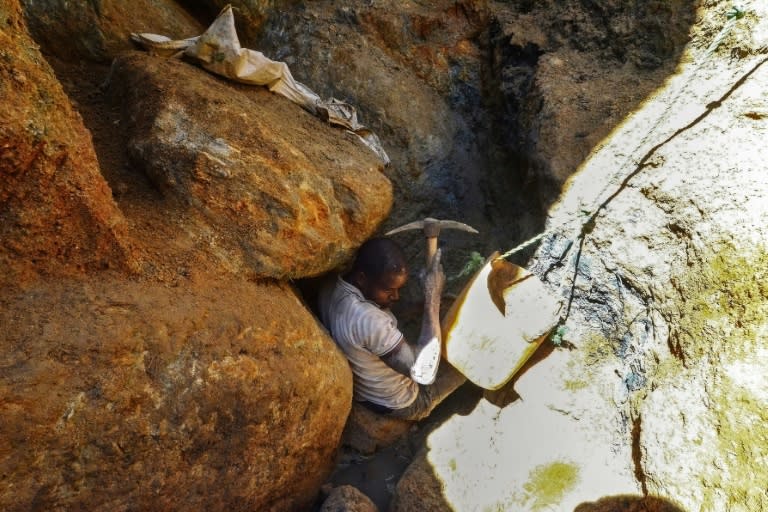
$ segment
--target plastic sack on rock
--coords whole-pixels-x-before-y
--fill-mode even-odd
[[[280,94],[308,111],[333,125],[342,127],[354,133],[388,165],[390,161],[377,136],[358,121],[355,108],[348,104],[332,98],[324,100],[306,86],[294,79],[286,63],[269,59],[261,52],[241,47],[236,31],[232,9],[228,4],[221,12],[205,32],[201,36],[180,40],[172,40],[162,35],[143,33],[133,33],[131,39],[152,53],[168,56],[186,56],[198,61],[203,68],[218,75],[246,84],[266,86],[273,92]]]

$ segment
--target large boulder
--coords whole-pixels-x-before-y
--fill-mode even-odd
[[[754,464],[768,457],[766,390],[760,369],[766,364],[765,320],[768,315],[768,290],[764,283],[768,239],[766,194],[763,93],[768,83],[764,48],[768,40],[768,24],[764,5],[725,26],[725,3],[704,12],[678,74],[598,146],[571,181],[549,220],[549,229],[530,267],[563,297],[566,317],[555,338],[562,345],[513,383],[521,399],[499,409],[482,400],[469,416],[452,418],[430,435],[426,460],[399,483],[395,510],[415,510],[433,503],[434,495],[418,496],[414,479],[425,479],[454,510],[499,509],[615,510],[622,506],[667,510],[761,510],[768,507],[765,494],[766,464]]]
[[[438,90],[422,76],[421,71],[433,68],[447,81],[450,74],[446,53],[458,48],[478,59],[476,49],[467,40],[477,29],[461,9],[452,9],[454,2],[436,2],[427,6],[398,2],[373,2],[365,5],[358,2],[316,2],[291,8],[287,6],[269,15],[256,39],[244,42],[289,65],[295,77],[315,90],[322,96],[342,98],[357,106],[362,122],[378,134],[393,163],[386,171],[394,186],[397,207],[386,221],[389,228],[424,217],[453,218],[473,224],[482,224],[483,215],[480,161],[471,128],[459,112],[454,111],[447,90]],[[434,34],[433,29],[450,37],[450,44],[429,41],[418,48],[418,58],[409,61],[400,54],[401,48]],[[422,250],[419,237],[406,238],[409,254]],[[456,237],[460,244],[466,245],[466,237]],[[380,28],[387,23],[392,25],[392,31]],[[455,265],[449,256],[444,263]]]
[[[0,98],[4,106],[0,111],[0,249],[0,260],[4,269],[23,274],[35,268],[37,272],[53,273],[91,271],[110,267],[128,270],[136,268],[136,260],[126,234],[126,221],[113,200],[110,189],[101,175],[89,133],[35,44],[28,36],[19,4],[16,0],[5,0],[0,3],[0,44],[3,48],[0,60]]]
[[[358,245],[371,235],[386,216],[392,205],[391,185],[377,156],[352,133],[330,127],[291,102],[260,87],[233,84],[182,61],[136,53],[116,60],[110,80],[116,94],[125,104],[124,126],[129,134],[128,150],[134,162],[147,173],[157,189],[218,236],[219,250],[226,253],[227,265],[243,272],[267,277],[292,278],[312,276],[328,271],[348,260]]]
[[[108,62],[120,53],[134,48],[129,35],[134,32],[146,32],[164,34],[176,40],[199,35],[205,28],[174,0],[136,0],[129,2],[115,0],[21,0],[31,34],[47,54],[69,61],[85,60]]]
[[[14,293],[6,291],[0,299],[0,323],[4,326],[0,378],[0,471],[4,482],[0,492],[0,508],[10,511],[67,509],[263,511],[306,510],[332,469],[337,447],[351,403],[351,374],[345,358],[287,284],[256,284],[230,277],[174,287],[102,276],[100,280],[65,280],[42,282]]]
[[[394,184],[396,208],[386,223],[389,228],[425,216],[457,218],[476,226],[483,234],[483,241],[452,240],[450,247],[459,257],[447,253],[445,263],[451,272],[464,263],[467,251],[481,247],[489,252],[530,236],[543,224],[546,209],[556,197],[563,183],[596,144],[670,74],[677,60],[695,13],[690,2],[645,3],[640,5],[612,0],[591,1],[491,2],[476,0],[443,0],[426,3],[385,0],[358,2],[321,1],[294,5],[286,1],[270,11],[265,2],[242,1],[238,4],[261,5],[258,36],[243,42],[289,64],[295,77],[325,96],[341,97],[358,106],[364,123],[378,133],[393,162],[387,171]]]
[[[4,0],[0,2],[2,56],[0,60],[0,92],[5,106],[0,115],[0,245],[0,325],[4,326],[0,342],[0,472],[3,476],[0,505],[3,510],[136,508],[146,510],[301,510],[310,505],[331,469],[351,402],[351,375],[345,359],[289,284],[257,278],[234,263],[227,265],[218,244],[237,247],[233,232],[198,219],[184,223],[189,205],[175,195],[165,200],[156,193],[140,193],[147,179],[106,151],[111,183],[101,175],[90,134],[26,31],[19,2]],[[110,121],[101,124],[100,140],[120,134],[106,129],[122,125]],[[299,108],[284,102],[274,115],[295,116]],[[365,212],[350,205],[351,224],[365,222]],[[339,196],[350,204],[355,200],[341,176]],[[345,141],[365,158],[376,159],[356,140]],[[313,131],[338,133],[311,117]],[[387,181],[377,191],[388,208]],[[280,99],[265,92],[264,104]],[[286,143],[279,151],[299,152]]]

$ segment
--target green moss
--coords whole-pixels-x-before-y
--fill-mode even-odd
[[[721,247],[699,271],[691,270],[676,286],[680,291],[683,301],[680,309],[671,323],[676,326],[672,333],[672,340],[688,367],[709,354],[728,360],[742,359],[756,349],[756,344],[760,342],[756,330],[768,316],[768,255],[763,249],[747,255],[729,246]]]
[[[729,246],[719,247],[702,267],[689,270],[685,277],[674,284],[682,298],[680,310],[670,317],[672,346],[679,351],[678,355],[688,368],[695,368],[703,361],[708,367],[712,384],[708,394],[708,407],[716,434],[716,446],[708,447],[711,458],[702,464],[698,480],[703,491],[701,510],[711,511],[727,508],[750,510],[768,510],[768,497],[764,491],[768,473],[761,461],[765,460],[765,448],[768,444],[768,412],[764,400],[743,384],[732,380],[727,369],[743,365],[745,371],[755,371],[759,364],[754,355],[765,345],[762,337],[768,315],[768,253],[762,248],[749,252],[741,251]],[[677,360],[671,359],[657,367],[653,380],[663,381],[685,371]],[[745,375],[746,382],[754,380],[755,376]]]
[[[607,359],[615,357],[610,341],[599,333],[595,333],[590,336],[588,336],[578,342],[577,346],[584,359],[584,366],[588,367],[602,365]]]
[[[588,382],[586,380],[576,379],[568,379],[563,382],[563,386],[565,390],[573,391],[577,391],[585,388],[588,386]]]
[[[523,486],[525,496],[522,501],[526,503],[533,501],[529,509],[536,511],[557,505],[569,490],[573,489],[579,480],[579,470],[576,465],[559,461],[544,465],[538,466],[529,473],[529,479]]]
[[[768,506],[768,495],[764,493],[765,482],[768,478],[768,470],[764,464],[754,463],[765,458],[765,446],[768,446],[768,411],[762,402],[749,391],[726,376],[722,376],[717,384],[716,391],[710,396],[713,400],[712,407],[717,419],[717,448],[711,464],[702,476],[705,492],[702,510],[714,510],[719,508],[717,500],[725,496],[729,508],[737,509],[746,506],[746,510],[766,510]]]

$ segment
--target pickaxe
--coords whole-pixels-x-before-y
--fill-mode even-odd
[[[442,229],[456,229],[477,234],[477,230],[466,224],[457,221],[449,220],[440,220],[430,217],[425,218],[425,219],[409,223],[394,229],[386,233],[387,236],[409,230],[419,229],[423,230],[426,240],[427,245],[426,250],[426,265],[429,269],[437,250],[437,239],[439,234]]]
[[[442,348],[439,319],[434,320],[435,325],[424,331],[425,327],[431,324],[426,320],[430,317],[425,316],[425,323],[422,328],[422,333],[419,340],[420,349],[416,360],[411,368],[411,377],[419,384],[428,385],[433,383],[436,377]],[[394,229],[386,233],[387,236],[404,231],[416,229],[422,230],[426,238],[426,268],[428,273],[432,268],[437,251],[437,237],[442,229],[456,229],[473,233],[479,232],[467,224],[450,220],[440,220],[428,217],[422,220],[409,223]],[[439,314],[439,296],[437,301],[433,304],[435,317]]]

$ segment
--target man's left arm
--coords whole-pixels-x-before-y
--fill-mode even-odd
[[[425,277],[425,306],[421,332],[415,347],[407,343],[403,337],[396,347],[385,355],[382,360],[397,371],[410,377],[420,384],[430,384],[434,381],[439,363],[441,343],[441,336],[439,316],[440,300],[445,281],[440,262],[442,252],[438,250]]]

